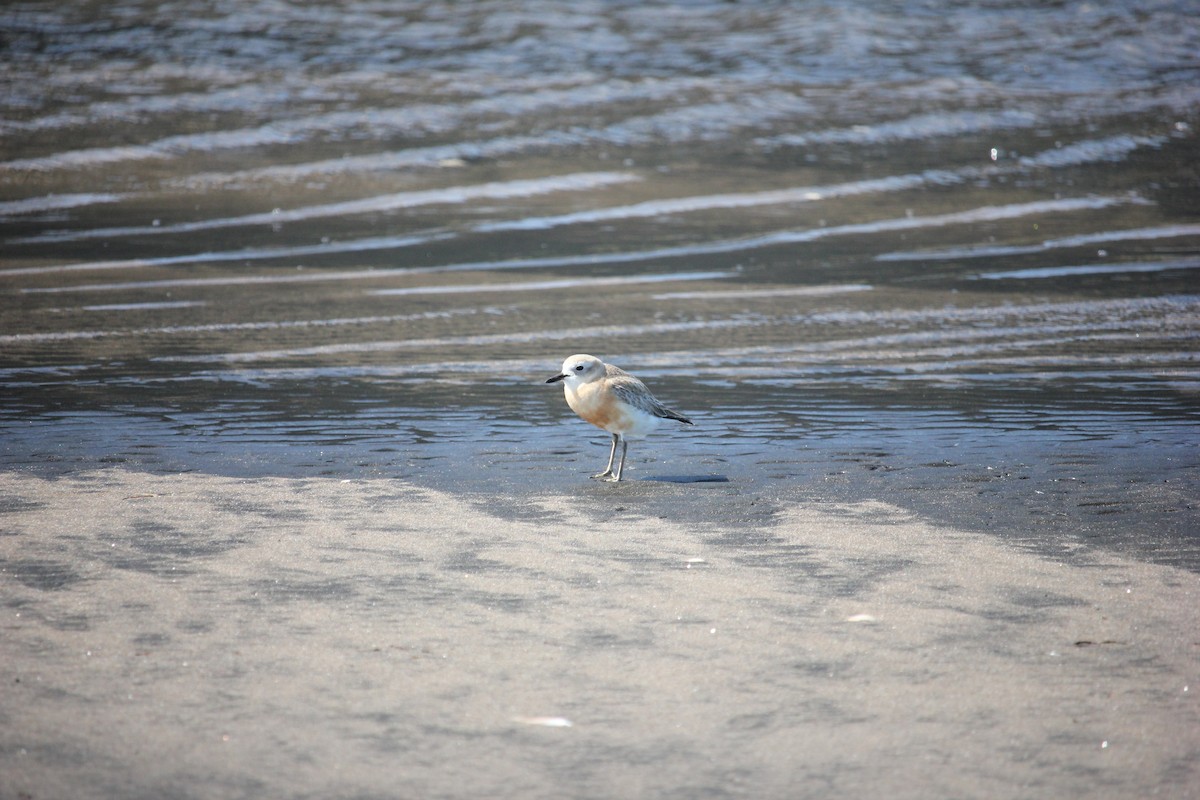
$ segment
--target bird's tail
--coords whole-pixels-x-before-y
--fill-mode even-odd
[[[694,425],[694,423],[689,419],[669,409],[663,409],[663,411],[659,416],[665,418],[675,420],[690,425]]]

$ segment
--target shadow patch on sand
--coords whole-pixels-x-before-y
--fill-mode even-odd
[[[6,573],[24,586],[42,591],[57,591],[70,588],[85,578],[67,563],[58,561],[41,559],[18,559],[11,561],[0,561],[0,573]]]

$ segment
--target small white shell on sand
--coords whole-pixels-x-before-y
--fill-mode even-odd
[[[573,723],[569,720],[563,717],[542,716],[536,717],[515,717],[513,721],[522,724],[549,727],[572,727]]]

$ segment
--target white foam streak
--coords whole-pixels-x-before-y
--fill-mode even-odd
[[[501,344],[525,344],[541,341],[551,341],[593,339],[613,340],[628,337],[751,326],[761,324],[760,320],[740,319],[720,319],[639,325],[601,326],[578,329],[562,329],[500,334],[487,334],[389,341],[362,342],[276,350],[190,356],[166,356],[153,359],[162,362],[239,363],[300,357],[325,356],[368,352],[372,353],[457,346],[480,347]]]
[[[162,301],[158,302],[126,303],[91,305],[83,306],[81,310],[95,312],[128,311],[164,310],[199,307],[209,305],[204,301]]]
[[[412,136],[457,130],[473,119],[499,114],[531,114],[548,109],[560,112],[569,108],[630,100],[645,101],[676,97],[700,81],[695,78],[676,79],[643,79],[520,91],[475,99],[468,102],[407,104],[401,107],[332,112],[279,120],[255,127],[176,135],[135,145],[86,148],[9,161],[0,161],[0,171],[45,171],[93,167],[128,161],[163,160],[196,153],[210,153],[236,149],[300,144],[313,139],[336,140],[366,130],[381,140],[400,134]],[[323,171],[344,171],[350,166],[376,168],[390,156],[394,159],[412,158],[413,151],[296,165],[293,176]],[[247,96],[242,88],[221,103],[219,94],[207,103],[213,108],[260,108],[275,97],[268,92],[262,97]],[[166,113],[181,108],[201,109],[206,105],[191,94],[156,101]],[[77,114],[46,121],[48,126],[79,121]],[[252,170],[227,176],[236,179],[265,174],[265,170]],[[469,144],[449,145],[459,156],[472,149]],[[546,143],[545,137],[523,137],[531,144]],[[154,102],[138,98],[138,104]],[[421,148],[427,152],[439,148]]]
[[[543,230],[566,225],[605,222],[626,219],[656,217],[702,211],[812,202],[830,198],[872,193],[901,191],[934,182],[946,183],[962,180],[952,173],[943,171],[933,171],[926,173],[897,176],[835,185],[803,187],[748,193],[723,194],[651,201],[630,205],[545,217],[537,217],[481,224],[472,229],[478,232],[495,232],[521,230]]]
[[[117,202],[124,199],[126,195],[107,193],[75,193],[76,194],[53,195],[0,202],[0,217],[8,217],[49,212],[91,205]]]
[[[1108,274],[1146,273],[1200,268],[1200,259],[1157,262],[1148,262],[1051,267],[983,273],[970,278],[981,280],[995,280],[1014,279],[1021,280]]]
[[[1054,324],[1056,318],[1073,319],[1089,315],[1097,315],[1109,321],[1150,314],[1162,318],[1181,315],[1189,318],[1200,309],[1200,295],[1166,295],[1162,296],[1100,300],[971,307],[846,311],[828,311],[796,317],[796,322],[819,325],[878,324],[926,326],[936,330],[947,324],[974,324],[985,323],[992,327],[1002,320],[1026,317],[1038,320],[1038,326]]]
[[[1133,151],[1146,147],[1159,147],[1168,140],[1166,136],[1140,136],[1121,135],[1099,140],[1085,140],[1042,152],[1033,156],[1020,157],[1019,164],[1029,167],[1058,168],[1088,163],[1120,161]]]
[[[661,200],[546,217],[537,217],[478,224],[468,229],[475,233],[549,229],[560,226],[687,213],[707,210],[756,207],[764,205],[809,202],[868,193],[902,191],[928,184],[949,185],[973,177],[1010,171],[1006,168],[969,167],[954,171],[932,170],[928,172],[824,186],[797,187],[753,193],[736,193]],[[187,232],[213,228],[292,222],[329,216],[373,212],[440,202],[465,202],[470,199],[499,198],[536,190],[531,183],[562,181],[564,190],[588,189],[641,178],[629,173],[582,173],[559,177],[397,194],[289,210],[171,225],[52,232],[20,240],[30,242],[53,240],[59,241],[127,235]],[[438,233],[395,238],[379,237],[309,246],[246,249],[213,253],[197,253],[162,258],[47,266],[0,271],[0,276],[46,272],[136,268],[217,261],[259,260],[399,248],[427,243],[432,237],[452,238],[454,234]],[[1026,160],[1029,165],[1041,159],[1054,166],[1082,163],[1095,158],[1111,158],[1119,152],[1158,141],[1160,137],[1112,137],[1049,151]],[[882,260],[903,260],[903,254],[878,257]],[[991,253],[1037,252],[1033,250],[999,250]],[[598,261],[585,260],[553,263],[592,264]],[[543,191],[560,190],[551,185]],[[525,263],[536,265],[537,259]]]
[[[703,291],[662,293],[654,295],[654,300],[689,300],[698,299],[702,300],[725,299],[735,300],[780,297],[819,297],[873,290],[874,287],[868,284],[845,284],[843,285],[811,286],[787,288]]]
[[[656,142],[655,128],[666,120],[653,118],[611,126],[601,131],[567,130],[455,143],[289,165],[278,165],[227,173],[205,173],[181,178],[174,184],[189,190],[278,182],[290,183],[325,176],[404,169],[437,165],[453,159],[500,158],[527,151],[609,144],[623,145]],[[1046,166],[1064,166],[1085,163],[1094,158],[1106,161],[1118,160],[1131,145],[1156,144],[1166,138],[1117,136],[1111,139],[1088,141],[1022,159],[1012,166],[969,167],[959,171],[962,177],[1002,173],[1038,165],[1044,155]],[[893,123],[892,128],[878,131],[862,126],[801,135],[816,140],[851,143],[898,139],[926,138],[937,133],[937,115],[928,115],[928,120],[919,117]],[[1001,127],[1014,127],[1020,116],[1020,111],[992,116]],[[718,107],[711,123],[725,136],[730,129],[728,121],[719,121],[723,108]],[[968,114],[959,122],[963,132],[970,132],[979,121]],[[695,130],[694,135],[704,138],[704,130]],[[686,109],[666,114],[690,113]]]
[[[772,234],[748,241],[758,247],[805,242],[834,236],[861,235],[997,221],[1035,215],[1099,209],[1142,201],[1133,196],[1116,197],[1084,197],[999,206],[986,206],[966,211],[922,217],[918,216],[897,218],[872,222]]]
[[[937,170],[841,184],[668,199],[560,215],[483,223],[470,228],[474,232],[485,233],[522,230],[544,230],[560,226],[662,216],[710,210],[810,202],[870,193],[902,191],[928,184],[946,185],[977,177],[1013,171],[1011,167],[995,166],[986,168],[968,167],[957,170]],[[475,199],[501,199],[559,189],[538,189],[534,185],[546,180],[563,180],[563,190],[584,190],[640,179],[630,173],[583,173],[548,179],[538,179],[394,194],[337,203],[169,225],[49,232],[17,241],[62,241],[123,236],[190,232],[231,227],[278,224],[326,217],[381,212],[430,204],[466,202]],[[1160,145],[1167,137],[1116,136],[1108,139],[1083,141],[1020,159],[1018,163],[1023,168],[1039,166],[1054,168],[1093,162],[1116,160],[1141,147]],[[402,166],[391,161],[404,154],[379,154],[335,161],[343,169],[348,161],[372,161],[378,169]],[[454,154],[437,147],[435,162]],[[311,165],[294,165],[267,169],[290,170],[302,169]]]
[[[303,246],[259,248],[191,254],[156,258],[93,262],[0,270],[0,277],[54,273],[147,268],[198,263],[279,259],[409,247],[451,238],[451,233],[409,236],[381,237]],[[408,273],[412,270],[360,270],[343,273],[300,273],[282,276],[246,276],[216,279],[173,279],[73,287],[22,289],[24,293],[55,292],[79,290],[104,290],[124,288],[146,288],[205,285],[209,283],[228,285],[263,283],[283,283],[351,279],[394,273]]]
[[[597,278],[579,278],[521,282],[502,284],[493,283],[481,284],[427,286],[375,290],[370,294],[384,296],[401,296],[447,294],[540,291],[581,288],[588,288],[655,283],[727,279],[738,275],[732,271],[711,271],[709,272],[673,273]]]
[[[942,260],[981,258],[1038,253],[1050,249],[1076,247],[1120,241],[1161,239],[1200,235],[1200,224],[1181,224],[1114,231],[1105,231],[1047,240],[1039,244],[1020,246],[987,246],[945,249],[928,251],[899,251],[876,256],[877,261]]]
[[[496,182],[470,186],[457,186],[431,190],[398,193],[355,200],[225,218],[210,219],[166,225],[155,225],[52,232],[17,240],[21,242],[66,241],[139,235],[175,234],[224,228],[283,224],[322,218],[378,213],[431,205],[462,204],[477,200],[494,200],[520,198],[561,191],[587,191],[639,180],[633,173],[591,172],[553,176],[544,178]]]
[[[1030,215],[1090,210],[1143,201],[1128,195],[1119,197],[1088,197],[1035,202],[1005,206],[988,206],[961,212],[925,217],[905,217],[858,224],[792,231],[784,231],[746,239],[718,240],[707,243],[651,250],[503,261],[476,262],[392,270],[308,271],[291,274],[120,282],[71,286],[23,288],[21,293],[59,293],[239,285],[331,281],[371,280],[395,276],[437,272],[478,271],[627,263],[708,255],[815,241],[824,238],[853,235],[862,235],[1012,219]]]
[[[799,147],[817,144],[874,144],[960,135],[990,130],[999,130],[1030,127],[1038,122],[1038,114],[1022,111],[980,112],[965,111],[923,114],[885,122],[797,134],[790,134],[759,138],[758,143],[767,147]]]
[[[551,216],[482,224],[472,229],[478,232],[496,232],[518,230],[542,230],[565,225],[604,222],[635,218],[655,217],[703,211],[813,202],[832,198],[901,191],[928,185],[950,185],[981,176],[1013,172],[1011,167],[998,166],[989,168],[967,167],[957,170],[936,170],[840,184],[799,187],[751,193],[735,193],[650,201],[631,205]],[[1060,167],[1096,161],[1115,160],[1140,147],[1160,145],[1167,137],[1141,137],[1119,136],[1100,140],[1091,140],[1057,148],[1020,160],[1021,167],[1037,166]]]
[[[439,319],[478,313],[475,309],[461,309],[410,314],[306,320],[287,320],[252,322],[164,326],[122,330],[86,330],[0,335],[0,343],[18,343],[87,340],[116,337],[242,332],[249,331],[269,331],[302,328],[325,328],[382,324],[430,319]],[[97,306],[88,310],[101,310],[107,307]]]
[[[276,165],[226,173],[201,173],[180,178],[164,185],[187,191],[204,191],[260,185],[266,183],[292,184],[307,180],[362,173],[377,173],[422,167],[435,167],[452,160],[497,158],[554,145],[581,144],[580,138],[563,135],[544,134],[539,136],[523,136],[503,137],[482,142],[464,142],[355,156],[334,158],[298,164]]]

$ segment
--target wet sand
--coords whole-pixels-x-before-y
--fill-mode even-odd
[[[114,467],[51,478],[15,471],[0,473],[4,610],[0,763],[4,798],[374,797],[1200,797],[1200,638],[1195,624],[1200,582],[1196,573],[1110,554],[1071,564],[983,534],[936,524],[886,503],[787,502],[739,484],[636,480],[616,487],[581,481],[574,490],[523,488],[519,496],[443,492],[399,480],[159,475]],[[701,519],[685,511],[699,504],[713,510]]]

